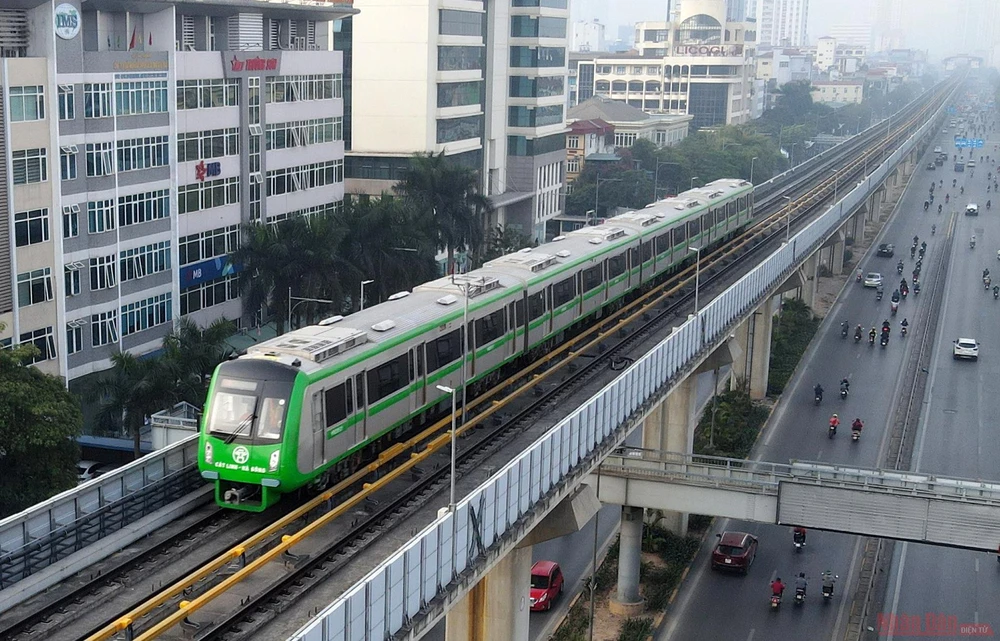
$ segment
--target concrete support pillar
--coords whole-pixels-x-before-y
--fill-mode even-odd
[[[689,453],[693,452],[693,440],[694,430],[697,424],[696,409],[696,375],[691,375],[672,390],[665,400],[653,409],[644,421],[642,447],[655,450]],[[664,514],[662,521],[663,527],[679,535],[687,534],[688,514],[670,512]]]
[[[532,562],[532,550],[530,546],[512,550],[463,597],[446,615],[445,641],[529,641],[530,587],[530,574]]]
[[[773,322],[772,305],[772,299],[768,298],[761,305],[747,320],[749,349],[747,354],[748,362],[749,393],[752,399],[759,400],[765,398],[767,391]]]
[[[841,242],[836,243],[832,248],[833,255],[831,265],[831,271],[833,275],[841,275],[844,271],[844,257],[846,245],[842,238]]]
[[[643,611],[644,603],[639,591],[639,585],[641,558],[641,551],[644,511],[643,508],[623,506],[622,511],[620,531],[618,580],[616,596],[609,604],[612,612],[627,616],[635,616]]]
[[[811,309],[815,312],[817,274],[819,261],[817,253],[806,259],[799,270],[800,278],[799,298]]]

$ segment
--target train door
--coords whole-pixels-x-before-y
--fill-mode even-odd
[[[318,392],[312,395],[313,406],[312,417],[312,428],[311,449],[312,453],[311,470],[319,468],[325,461],[325,433],[326,429],[325,424],[326,422],[323,408],[324,400],[324,393]],[[300,466],[307,460],[300,456],[299,461]],[[305,440],[300,437],[300,445]]]
[[[354,432],[355,437],[353,445],[359,443],[365,439],[367,423],[366,380],[366,372],[364,371],[356,375],[354,381],[356,408],[358,414],[358,418]]]

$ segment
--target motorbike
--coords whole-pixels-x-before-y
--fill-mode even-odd
[[[805,589],[797,588],[795,596],[795,602],[794,600],[795,605],[801,605],[804,603],[805,595]]]
[[[991,278],[988,276],[983,279],[985,289],[989,290],[991,282]]]
[[[915,296],[919,294],[920,290],[920,286],[919,282],[915,282],[913,288],[914,294]]]
[[[869,336],[870,347],[873,347],[875,343],[875,336],[871,334]]]
[[[773,609],[779,609],[781,602],[781,596],[776,594],[771,596],[770,601],[770,607]]]
[[[823,397],[822,393],[815,393],[814,396],[814,404],[818,406],[822,401],[822,397]]]
[[[835,435],[837,430],[837,426],[833,424],[830,424],[828,430],[828,438],[832,439]]]
[[[833,593],[833,586],[823,586],[822,590],[822,594],[824,599],[824,601],[828,601],[832,599]]]
[[[903,273],[904,266],[901,260],[897,265],[897,271],[898,275]]]
[[[883,297],[883,291],[881,290],[877,290],[876,293],[876,299],[877,301],[881,301]]]
[[[936,231],[936,225],[932,225],[932,231],[931,229],[932,236],[935,235]]]
[[[889,339],[887,334],[883,334],[880,340],[881,347],[885,348],[887,346]]]
[[[907,297],[908,293],[908,288],[906,289],[901,289],[901,295],[904,300]]]
[[[924,211],[926,211],[929,209],[930,203],[927,201],[925,201],[924,204]]]
[[[801,550],[805,545],[805,536],[797,532],[793,533],[793,544],[797,552]]]
[[[895,316],[898,310],[898,302],[893,301],[890,305],[891,305],[891,314]]]
[[[851,436],[852,442],[856,442],[860,439],[861,431],[862,430],[853,430],[852,428],[852,434]]]
[[[975,240],[970,240],[970,249],[974,249],[976,244]]]
[[[849,327],[847,323],[846,322],[842,324],[841,331],[841,336],[846,339],[848,335],[849,331]]]
[[[857,344],[862,338],[862,332],[860,331],[856,331],[855,334],[854,339]]]
[[[901,336],[904,337],[907,335],[907,326],[902,326],[901,329]]]
[[[994,286],[993,292],[994,298],[995,300],[1000,299],[1000,287]]]

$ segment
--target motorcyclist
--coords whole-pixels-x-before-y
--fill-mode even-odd
[[[928,244],[924,241],[925,242],[921,242],[920,247],[921,252],[922,252],[926,251],[927,245]]]
[[[943,206],[942,204],[938,204],[938,212],[939,214],[942,213]]]
[[[890,332],[891,328],[891,325],[888,319],[885,319],[882,325],[882,333],[886,333]]]
[[[853,422],[851,427],[853,432],[861,432],[863,428],[863,423],[860,418],[856,417]]]
[[[897,288],[893,293],[891,297],[891,301],[897,303],[899,302],[900,298],[900,292]]]
[[[778,577],[771,583],[772,595],[781,598],[786,586],[782,582],[780,577]]]
[[[974,234],[971,236],[970,243],[970,247],[974,248],[975,246],[976,241],[976,237]]]
[[[869,332],[869,336],[870,342],[874,343],[875,340],[877,335],[877,331],[875,327],[873,326]]]
[[[849,391],[850,383],[850,382],[845,376],[840,382],[840,386],[842,390],[846,390]]]
[[[904,267],[904,263],[902,259],[900,259],[897,263],[897,269],[898,273],[902,273],[902,271]]]
[[[847,320],[843,321],[841,326],[842,332],[843,335],[846,336],[849,330],[849,324]]]
[[[800,526],[796,526],[793,530],[793,541],[798,543],[805,544],[806,536],[806,529]]]
[[[994,285],[993,288],[993,293],[995,298],[997,298],[1000,294],[1000,286]]]
[[[983,279],[988,278],[986,277],[990,276],[990,272],[988,268],[986,268],[983,270],[982,277]]]
[[[840,423],[839,419],[837,414],[833,414],[829,420],[829,425],[833,430],[835,432]]]
[[[901,326],[904,330],[908,330],[909,325],[908,321],[905,317],[901,322]]]
[[[856,340],[860,340],[863,336],[863,330],[862,325],[858,324],[856,328],[855,329],[855,338]]]
[[[836,578],[834,574],[829,570],[825,570],[822,575],[822,583],[823,593],[833,595],[834,585]]]
[[[936,231],[936,225],[932,225],[932,236],[935,235]]]
[[[798,576],[795,581],[796,593],[805,596],[807,588],[807,581],[804,572],[800,572]]]
[[[824,391],[822,386],[821,386],[818,382],[814,388],[814,394],[817,398],[822,399],[823,393]]]
[[[879,284],[876,289],[876,297],[879,302],[882,298],[884,293],[883,285]]]
[[[963,194],[964,196],[964,187],[963,185],[960,189],[960,194]]]

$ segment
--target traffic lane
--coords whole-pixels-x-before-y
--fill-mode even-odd
[[[898,397],[906,347],[910,339],[901,339],[898,326],[903,317],[916,317],[916,310],[927,297],[911,295],[900,303],[899,315],[892,317],[889,302],[897,258],[879,258],[871,250],[861,262],[861,270],[884,272],[887,293],[880,302],[875,300],[875,291],[850,280],[804,356],[796,377],[788,384],[755,455],[756,460],[777,461],[800,459],[873,467],[880,463],[894,399]],[[711,579],[704,562],[694,572],[675,610],[677,614],[660,639],[739,638],[758,625],[771,625],[767,619],[752,618],[753,604],[761,601],[758,585],[719,582]],[[922,194],[912,184],[902,193],[898,214],[873,243],[892,242],[906,252],[904,263],[911,270],[916,261],[909,259],[908,248],[914,234],[927,241],[923,279],[935,253],[941,250],[942,236],[930,237],[930,226],[936,218],[922,211]],[[851,585],[849,575],[860,538],[848,535],[812,532],[815,573],[830,569],[841,576],[841,585]],[[892,323],[889,346],[868,346],[867,339],[855,344],[852,330],[847,339],[841,338],[840,323],[846,319],[852,328],[861,322],[865,328],[879,327],[886,318]],[[785,527],[733,521],[720,523],[720,527],[758,533],[766,546],[790,544],[791,532]],[[859,443],[849,440],[849,423],[856,416],[861,417],[866,426]],[[738,617],[715,617],[719,602],[750,617],[748,626]],[[842,417],[842,427],[833,439],[827,438],[828,419],[834,411]],[[839,398],[839,381],[846,376],[851,382],[851,392],[845,402]],[[815,406],[812,388],[819,381],[826,391],[821,405]],[[838,599],[834,621],[843,621],[848,603]],[[830,625],[831,638],[841,629],[827,620],[810,619],[810,625]],[[707,558],[712,540],[699,552],[699,558]],[[701,637],[707,621],[713,633]],[[776,565],[771,571],[786,571]]]

